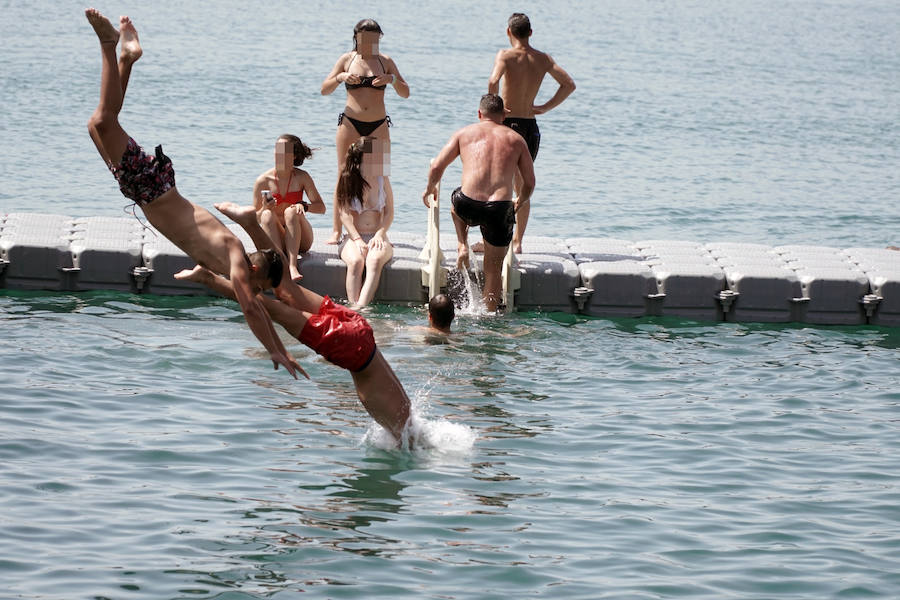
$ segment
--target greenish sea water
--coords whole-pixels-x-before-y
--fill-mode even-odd
[[[428,335],[420,307],[377,307],[368,314],[381,348],[412,396],[427,447],[411,452],[390,449],[359,404],[348,375],[285,339],[313,380],[297,381],[272,370],[233,304],[219,299],[143,297],[103,291],[74,295],[5,291],[0,298],[0,579],[9,598],[498,598],[506,596],[560,598],[890,598],[899,586],[900,500],[897,363],[900,332],[892,329],[712,324],[666,319],[610,320],[532,313],[502,319],[462,316],[449,340]]]

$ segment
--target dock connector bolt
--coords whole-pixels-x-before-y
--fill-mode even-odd
[[[722,306],[723,313],[727,314],[729,312],[732,305],[740,294],[732,290],[722,290],[716,294],[716,298],[718,299]]]
[[[867,318],[872,317],[879,304],[884,298],[876,294],[866,294],[858,301],[865,309]]]
[[[142,266],[134,267],[131,273],[135,282],[136,288],[139,292],[143,290],[147,279],[153,274],[153,269]]]
[[[583,311],[587,303],[594,291],[594,289],[586,287],[575,287],[571,295],[571,296],[575,301],[579,312]]]

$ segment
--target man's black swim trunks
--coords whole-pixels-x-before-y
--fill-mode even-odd
[[[532,160],[535,161],[539,148],[541,135],[535,118],[506,118],[503,123],[521,135],[525,140],[529,150]]]
[[[471,226],[479,225],[484,241],[494,246],[501,247],[508,246],[513,238],[513,230],[515,223],[515,209],[512,201],[498,201],[488,202],[473,200],[461,192],[461,188],[457,188],[451,196],[454,212],[465,222]]]

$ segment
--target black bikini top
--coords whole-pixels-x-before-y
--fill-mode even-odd
[[[374,79],[379,75],[373,75],[369,76],[360,76],[360,82],[356,84],[345,83],[345,88],[349,90],[367,87],[379,90],[384,90],[388,86],[384,85],[377,86],[373,84]],[[380,56],[377,58],[382,67],[383,74],[386,74],[386,70]],[[347,68],[349,73],[349,69],[358,54],[355,54]]]

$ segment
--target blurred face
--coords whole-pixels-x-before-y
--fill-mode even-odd
[[[257,268],[252,268],[249,278],[249,282],[252,288],[254,294],[260,293],[270,288],[271,287],[271,283],[268,278],[262,276]]]
[[[367,179],[379,176],[390,176],[390,146],[389,141],[376,138],[367,140],[364,146],[364,154],[361,166],[362,175]]]
[[[373,31],[361,31],[356,34],[357,46],[358,51],[363,54],[378,54],[378,47],[381,34]]]
[[[276,168],[280,170],[288,170],[292,169],[294,156],[292,143],[285,140],[277,140],[275,147],[275,160]]]

